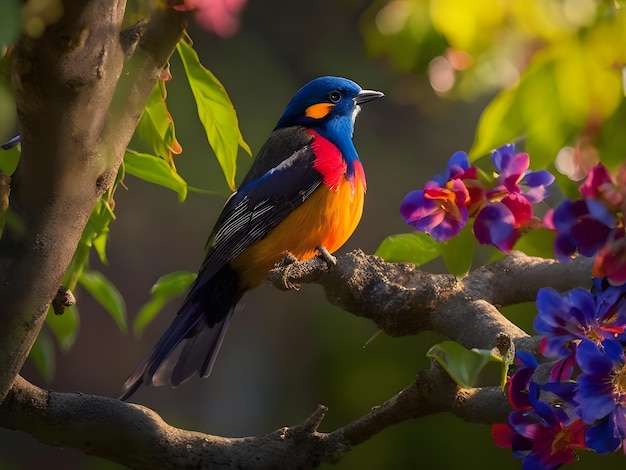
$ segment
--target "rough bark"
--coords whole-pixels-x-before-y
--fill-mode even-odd
[[[414,381],[390,399],[337,430],[327,433],[317,432],[327,410],[322,404],[303,424],[283,428],[262,436],[239,438],[226,438],[178,429],[167,424],[152,410],[105,397],[45,391],[18,377],[0,408],[0,426],[27,432],[46,444],[74,448],[139,469],[155,468],[268,469],[313,469],[324,463],[334,462],[345,453],[390,426],[400,422],[442,412],[451,413],[466,421],[483,424],[505,421],[510,409],[507,398],[499,386],[464,389],[459,386],[434,362],[429,369],[420,371]],[[507,320],[490,301],[496,298],[504,305],[534,299],[537,290],[545,285],[564,290],[588,283],[591,263],[582,259],[568,265],[515,253],[503,260],[477,270],[461,281],[451,276],[425,273],[408,264],[387,263],[374,256],[355,251],[338,257],[336,266],[329,269],[325,260],[317,258],[277,268],[270,275],[271,282],[282,288],[292,288],[299,283],[312,282],[322,285],[333,302],[354,314],[371,319],[387,332],[396,335],[413,334],[432,327],[469,347],[491,348],[503,344],[532,351],[538,343]],[[494,278],[509,278],[496,293],[491,286]],[[521,296],[519,282],[526,282]]]
[[[48,27],[41,38],[22,37],[12,52],[12,79],[22,137],[22,151],[20,161],[11,181],[10,209],[20,222],[6,228],[0,243],[0,325],[0,363],[4,365],[0,372],[0,401],[6,395],[29,352],[71,260],[85,225],[97,200],[113,183],[126,148],[151,90],[183,31],[185,16],[170,9],[156,12],[145,22],[122,30],[125,1],[100,1],[68,0],[63,3],[64,14],[59,22]]]

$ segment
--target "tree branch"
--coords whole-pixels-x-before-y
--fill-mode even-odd
[[[386,333],[392,336],[412,335],[427,330],[439,331],[468,348],[492,349],[501,333],[513,340],[527,338],[527,334],[502,315],[495,306],[534,300],[539,287],[551,287],[562,291],[578,286],[587,286],[591,277],[591,262],[581,257],[567,265],[546,259],[530,257],[518,252],[512,254],[501,260],[474,271],[461,281],[450,275],[425,273],[409,263],[390,263],[357,250],[337,257],[338,265],[329,269],[325,261],[317,257],[307,261],[281,265],[270,272],[268,279],[274,286],[284,290],[296,287],[302,283],[315,283],[323,286],[329,301],[355,315],[371,319]]]
[[[142,28],[133,27],[131,35],[120,31],[126,2],[111,0],[68,0],[64,2],[64,15],[57,23],[48,27],[40,39],[22,37],[13,51],[13,87],[22,130],[22,151],[18,167],[11,179],[10,208],[20,221],[19,227],[6,227],[0,242],[0,301],[3,307],[0,311],[0,364],[0,401],[4,398],[30,350],[72,258],[85,225],[98,199],[112,184],[142,110],[163,66],[182,34],[186,16],[171,9],[156,12]]]
[[[18,377],[6,399],[0,407],[0,426],[25,431],[46,444],[63,447],[71,447],[138,469],[180,469],[211,468],[216,470],[247,469],[255,470],[276,469],[315,469],[322,463],[332,463],[354,447],[390,426],[400,422],[444,411],[450,412],[469,422],[486,423],[504,420],[510,410],[506,397],[499,388],[461,389],[440,369],[435,366],[429,370],[420,372],[413,383],[385,403],[345,426],[329,433],[321,433],[317,431],[326,413],[326,407],[320,406],[303,424],[279,429],[269,434],[255,437],[227,438],[179,429],[168,425],[151,409],[109,398],[80,394],[45,391]]]
[[[303,424],[280,429],[261,437],[226,438],[178,429],[167,424],[155,413],[147,408],[103,397],[45,391],[18,377],[5,401],[0,407],[0,425],[27,432],[47,444],[74,448],[118,462],[133,468],[188,468],[209,467],[215,469],[314,469],[324,462],[333,462],[351,449],[392,425],[440,412],[449,412],[466,421],[484,424],[505,421],[510,409],[507,398],[500,387],[464,389],[459,387],[437,363],[432,362],[430,369],[419,372],[414,382],[384,403],[344,426],[332,432],[321,434],[318,430],[327,410],[321,405]],[[291,288],[300,282],[314,282],[323,285],[332,301],[358,315],[370,318],[393,334],[413,334],[427,328],[437,329],[469,347],[484,347],[489,344],[508,349],[514,339],[517,347],[534,348],[537,342],[503,317],[493,304],[477,296],[494,297],[487,278],[508,276],[513,284],[529,277],[539,276],[544,278],[533,282],[536,288],[545,285],[566,289],[586,283],[589,276],[587,263],[581,261],[568,269],[557,263],[516,254],[471,274],[460,282],[451,276],[427,274],[408,264],[383,262],[380,258],[356,251],[337,257],[337,266],[329,269],[325,261],[316,258],[279,267],[270,273],[270,281],[282,288]],[[527,285],[525,297],[516,296],[514,289],[503,286],[504,292],[496,296],[505,303],[536,296]]]

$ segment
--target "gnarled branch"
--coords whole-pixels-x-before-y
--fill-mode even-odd
[[[561,264],[553,260],[531,257],[517,251],[501,260],[473,271],[465,279],[458,280],[452,275],[426,273],[407,263],[391,263],[357,250],[337,257],[338,264],[329,270],[323,259],[318,258],[279,266],[270,272],[269,281],[280,289],[289,289],[303,283],[315,283],[323,286],[329,300],[336,305],[356,315],[372,320],[386,333],[392,336],[410,335],[429,330],[440,332],[469,348],[492,349],[499,334],[503,334],[514,340],[527,338],[528,334],[520,329],[501,314],[496,307],[534,300],[540,287],[552,287],[560,291],[589,284],[591,276],[591,261],[581,257],[568,264]]]
[[[333,462],[352,449],[393,424],[441,412],[449,412],[469,422],[485,424],[505,421],[510,409],[507,398],[499,386],[468,389],[461,388],[434,362],[429,369],[420,371],[414,381],[390,399],[339,429],[322,434],[317,430],[327,410],[322,405],[302,424],[277,430],[267,435],[241,438],[226,438],[178,429],[167,424],[154,412],[144,407],[103,397],[45,391],[18,377],[0,409],[0,426],[27,432],[45,443],[65,447],[72,447],[139,469],[147,468],[280,469],[312,469],[324,462]],[[585,284],[589,278],[589,263],[583,260],[567,267],[551,261],[514,254],[458,281],[451,276],[426,274],[407,264],[385,262],[379,258],[357,251],[337,257],[337,266],[329,269],[325,261],[317,259],[279,267],[270,274],[271,282],[283,288],[304,282],[315,282],[324,286],[330,299],[357,315],[369,318],[391,334],[414,334],[426,328],[436,329],[469,347],[491,347],[504,338],[509,345],[515,339],[516,346],[531,350],[537,342],[503,317],[494,305],[479,296],[498,298],[503,304],[535,298],[536,293],[527,285],[524,297],[517,295],[517,283],[524,279],[542,276],[534,284],[535,290],[547,284],[562,290]],[[506,275],[510,279],[495,296],[485,277]]]
[[[345,426],[329,433],[317,432],[327,409],[321,405],[303,424],[282,428],[263,436],[239,438],[226,438],[176,428],[166,424],[153,410],[106,397],[48,391],[43,390],[18,377],[5,401],[0,407],[0,426],[27,432],[46,444],[64,447],[72,447],[138,469],[184,469],[209,468],[217,470],[245,469],[262,470],[269,468],[282,469],[313,469],[325,462],[334,462],[345,453],[393,424],[447,410],[468,421],[484,423],[505,419],[509,409],[506,397],[498,387],[481,389],[461,389],[437,366],[421,372],[413,383],[386,402]]]

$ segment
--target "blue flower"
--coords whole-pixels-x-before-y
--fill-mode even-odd
[[[586,434],[586,442],[589,447],[599,453],[613,452],[623,445],[626,434],[626,372],[624,352],[621,344],[614,342],[608,342],[601,348],[590,341],[583,339],[578,348],[576,358],[582,373],[577,377],[578,389],[574,398],[579,405],[578,412],[584,422],[591,425]]]
[[[534,321],[533,325],[536,332],[544,337],[541,346],[541,353],[548,357],[569,357],[575,350],[570,343],[586,339],[598,345],[611,341],[617,342],[618,336],[623,333],[626,328],[626,309],[614,309],[614,304],[617,297],[616,291],[610,290],[598,292],[594,295],[582,288],[576,288],[562,294],[550,288],[543,288],[538,293],[536,303],[539,312]]]

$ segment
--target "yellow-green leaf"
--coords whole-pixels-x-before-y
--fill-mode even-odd
[[[243,139],[239,128],[237,116],[231,101],[223,86],[215,76],[201,64],[197,54],[187,42],[181,40],[177,45],[177,50],[180,56],[193,94],[196,102],[199,117],[204,128],[209,142],[219,162],[227,182],[231,189],[235,188],[236,161],[239,145],[248,153],[251,153],[250,149]]]
[[[383,240],[375,254],[381,257],[387,261],[398,262],[410,262],[420,266],[434,259],[440,255],[440,244],[429,235],[419,232],[412,233],[392,235]]]
[[[435,359],[458,385],[464,388],[504,385],[508,368],[508,364],[500,357],[494,354],[492,350],[473,349],[469,350],[454,341],[445,341],[432,347],[427,353],[427,357]]]
[[[179,271],[164,275],[157,280],[150,290],[151,298],[142,306],[133,323],[133,331],[135,335],[140,335],[146,327],[170,299],[183,293],[195,279],[197,274],[185,271]]]
[[[74,305],[65,309],[63,315],[55,315],[51,307],[46,317],[46,323],[50,328],[56,338],[61,350],[65,352],[69,351],[73,345],[77,336],[79,328],[79,318],[78,311],[75,305]]]
[[[188,189],[186,181],[173,169],[164,160],[153,155],[127,150],[125,154],[124,163],[124,168],[126,172],[143,180],[163,186],[174,191],[178,194],[179,201],[182,202],[186,199]]]
[[[476,241],[473,235],[472,230],[473,222],[470,220],[460,232],[459,234],[447,241],[440,244],[440,252],[445,265],[449,272],[459,278],[466,276],[471,267]]]
[[[115,286],[100,272],[85,269],[79,278],[79,282],[90,294],[95,299],[105,308],[119,327],[123,332],[127,332],[126,309],[124,300],[122,296]]]
[[[168,110],[165,99],[166,95],[165,82],[159,80],[153,89],[137,127],[137,134],[143,141],[151,146],[154,153],[168,162],[173,165],[171,161],[171,155],[180,153],[182,149],[176,138],[175,133],[174,123]]]
[[[54,346],[52,338],[47,330],[42,329],[34,343],[29,355],[30,358],[45,381],[49,382],[53,378],[56,366],[56,359]]]

